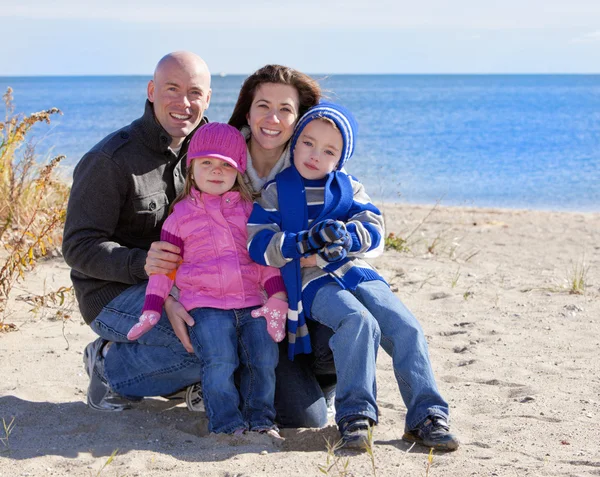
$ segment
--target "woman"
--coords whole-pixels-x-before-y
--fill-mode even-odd
[[[248,148],[247,167],[245,179],[254,192],[258,194],[264,184],[290,165],[289,141],[297,121],[309,108],[317,104],[321,97],[320,87],[314,79],[294,69],[278,65],[266,65],[248,77],[243,83],[229,123],[240,130],[246,139]],[[332,398],[335,385],[335,369],[328,341],[332,334],[330,329],[311,321],[311,340],[314,353],[310,356],[299,356],[293,361],[287,360],[287,340],[281,343],[279,364],[276,370],[276,388],[275,403],[278,423],[284,427],[323,427],[327,421],[327,410],[326,401]]]

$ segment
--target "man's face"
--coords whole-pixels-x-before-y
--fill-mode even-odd
[[[180,61],[170,61],[158,68],[148,86],[148,98],[153,104],[156,119],[172,138],[171,147],[177,147],[182,143],[186,136],[190,134],[200,122],[205,110],[209,107],[211,93],[210,84],[210,73],[203,65],[191,59]]]

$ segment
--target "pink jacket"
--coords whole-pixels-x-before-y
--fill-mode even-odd
[[[279,269],[260,265],[252,261],[247,250],[247,220],[252,209],[252,203],[243,200],[238,192],[228,192],[220,196],[205,194],[193,189],[190,196],[176,204],[172,213],[164,222],[161,233],[161,240],[170,242],[180,247],[183,260],[177,270],[175,283],[180,290],[179,300],[188,311],[197,307],[209,307],[223,309],[237,309],[264,304],[266,298],[263,289],[270,295],[285,290]],[[143,311],[151,310],[160,312],[173,284],[173,279],[166,275],[152,275],[148,283]]]

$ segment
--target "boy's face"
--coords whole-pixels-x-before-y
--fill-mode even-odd
[[[324,120],[316,119],[308,123],[305,127],[297,141],[294,150],[294,165],[302,177],[306,179],[314,180],[323,178],[335,170],[339,162],[343,146],[343,141],[340,132],[333,127],[335,126]]]

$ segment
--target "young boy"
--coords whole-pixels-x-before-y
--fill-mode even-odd
[[[279,174],[274,181],[266,184],[248,222],[249,236],[248,246],[251,257],[259,263],[280,268],[287,288],[290,310],[288,314],[288,353],[290,360],[297,354],[311,352],[305,318],[311,318],[336,331],[330,341],[338,379],[336,389],[336,421],[346,447],[361,448],[368,443],[368,430],[378,419],[376,399],[375,362],[380,339],[384,350],[392,356],[395,375],[407,410],[404,439],[441,450],[455,450],[459,445],[458,439],[448,430],[448,404],[438,392],[429,358],[426,340],[418,321],[393,293],[383,278],[362,257],[382,254],[384,227],[381,213],[372,203],[359,182],[341,169],[353,153],[357,125],[351,113],[337,104],[322,103],[310,109],[299,121],[291,138],[292,166]]]

